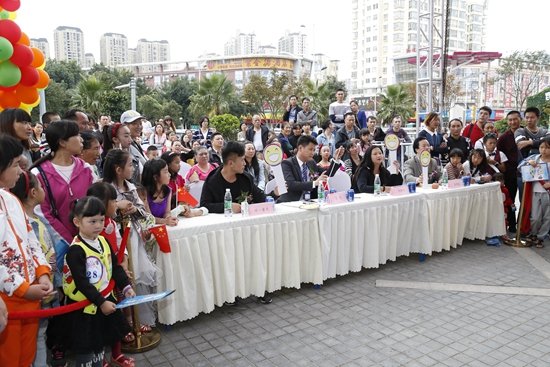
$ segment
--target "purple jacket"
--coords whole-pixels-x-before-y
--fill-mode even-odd
[[[70,244],[77,233],[77,229],[73,224],[69,218],[71,209],[74,201],[85,197],[88,189],[93,182],[92,170],[85,163],[82,159],[73,156],[75,166],[68,185],[66,181],[55,169],[49,160],[44,162],[40,165],[44,172],[48,180],[55,204],[59,214],[59,219],[53,215],[51,207],[51,200],[41,175],[37,169],[33,169],[33,172],[37,177],[45,191],[45,200],[40,206],[39,211],[59,235]]]

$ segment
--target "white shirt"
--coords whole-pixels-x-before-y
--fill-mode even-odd
[[[52,165],[58,174],[68,183],[69,183],[75,166],[74,160],[71,165],[67,166],[62,166],[55,164],[52,161]]]
[[[260,151],[260,152],[264,150],[263,149],[262,136],[261,138],[262,133],[261,129],[258,131],[254,130],[254,136],[253,143],[255,148],[257,152]]]

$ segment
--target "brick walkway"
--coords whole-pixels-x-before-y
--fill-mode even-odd
[[[234,307],[222,307],[209,314],[169,327],[161,327],[163,339],[159,347],[146,353],[135,355],[137,366],[432,366],[550,366],[550,299],[546,296],[534,296],[397,288],[376,287],[376,280],[406,281],[422,285],[428,282],[546,289],[550,289],[550,282],[541,268],[537,268],[515,249],[508,247],[489,247],[479,242],[469,242],[449,252],[435,254],[421,263],[416,256],[401,258],[378,269],[365,270],[330,280],[319,290],[307,284],[301,289],[285,289],[273,294],[273,304],[261,305],[253,298],[246,299]],[[544,265],[550,266],[550,242],[546,240],[544,249],[521,249],[529,252],[526,256]]]

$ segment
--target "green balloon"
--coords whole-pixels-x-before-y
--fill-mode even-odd
[[[10,87],[14,86],[18,84],[21,78],[21,73],[20,68],[15,65],[9,61],[5,61],[0,63],[0,87]]]
[[[13,54],[14,49],[10,41],[4,37],[0,37],[0,62],[10,59]]]
[[[7,11],[7,10],[4,10],[0,11],[0,19],[4,20],[5,19],[9,19],[10,17],[10,12]]]

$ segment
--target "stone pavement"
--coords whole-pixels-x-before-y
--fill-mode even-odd
[[[550,242],[546,240],[544,249],[516,249],[509,247],[489,247],[480,241],[465,241],[464,245],[449,252],[436,253],[419,263],[417,256],[403,257],[378,269],[368,269],[329,280],[318,290],[307,284],[300,289],[284,289],[273,294],[273,303],[269,305],[258,304],[254,297],[244,300],[236,306],[218,308],[209,314],[203,314],[192,320],[161,328],[163,339],[159,347],[146,353],[134,355],[139,366],[424,366],[550,366],[550,300],[549,296],[481,293],[469,292],[468,285],[512,287],[544,289],[547,295],[550,284],[543,267],[550,266]],[[444,290],[376,287],[376,281],[406,281],[413,285],[424,285],[428,282],[460,284],[465,285],[467,291]]]

